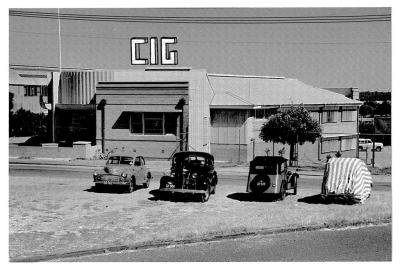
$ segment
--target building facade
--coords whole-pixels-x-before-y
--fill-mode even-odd
[[[354,157],[358,156],[358,109],[361,103],[338,93],[310,86],[296,79],[278,77],[210,74],[203,70],[186,68],[158,67],[141,70],[108,70],[49,72],[50,81],[41,83],[49,87],[49,103],[54,103],[55,115],[56,140],[65,142],[72,137],[72,141],[86,140],[100,146],[103,153],[119,150],[123,150],[156,159],[168,159],[176,152],[182,150],[193,150],[211,152],[219,161],[248,161],[258,155],[267,155],[289,154],[289,147],[276,143],[264,143],[259,136],[261,127],[272,114],[286,110],[292,106],[303,105],[320,124],[322,128],[322,137],[315,142],[298,146],[296,154],[299,160],[309,162],[318,162],[339,151],[345,156]],[[93,121],[86,122],[84,116]]]

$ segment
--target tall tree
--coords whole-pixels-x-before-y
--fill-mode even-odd
[[[284,144],[288,144],[290,147],[290,165],[293,165],[293,161],[298,158],[294,158],[294,148],[297,143],[301,145],[306,142],[310,142],[314,143],[321,135],[321,128],[318,121],[314,120],[306,109],[302,105],[298,106],[293,106],[286,111],[283,111],[271,116],[262,127],[259,137],[266,142],[272,141]]]

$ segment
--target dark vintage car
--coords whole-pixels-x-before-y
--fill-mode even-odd
[[[262,194],[266,193],[271,194],[275,194],[279,196],[281,200],[285,199],[287,190],[293,190],[292,192],[295,196],[297,193],[297,181],[299,177],[298,173],[293,173],[287,169],[287,159],[279,156],[256,156],[250,163],[247,187],[247,192],[255,194]]]
[[[172,162],[171,171],[169,176],[163,176],[160,181],[160,186],[159,191],[162,197],[168,196],[171,197],[175,194],[191,194],[200,196],[202,202],[207,202],[211,194],[215,194],[216,186],[218,181],[216,172],[214,169],[214,158],[210,153],[200,152],[188,151],[186,152],[179,152],[173,155]]]
[[[100,171],[94,171],[93,176],[93,182],[95,182],[96,188],[102,189],[106,186],[124,186],[130,193],[134,190],[136,186],[141,185],[145,188],[149,186],[152,176],[148,168],[146,167],[144,158],[141,156],[137,156],[135,159],[133,156],[125,155],[111,155],[108,159],[104,168]]]

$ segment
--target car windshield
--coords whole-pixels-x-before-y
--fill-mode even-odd
[[[107,164],[126,164],[130,165],[133,160],[133,158],[132,157],[120,156],[111,156],[108,160]]]
[[[183,167],[188,168],[186,167],[202,166],[206,165],[206,159],[204,156],[196,155],[187,155],[189,156],[181,157],[175,157],[173,163],[174,165],[179,167]]]
[[[278,166],[277,164],[253,164],[252,167],[252,171],[259,172],[257,171],[261,171],[267,174],[277,174]]]

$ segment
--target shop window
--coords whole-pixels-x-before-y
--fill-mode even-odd
[[[144,113],[144,133],[147,134],[164,134],[163,131],[163,113]]]
[[[346,137],[341,139],[341,149],[339,150],[343,151],[354,150],[356,149],[356,138],[350,138]]]
[[[322,139],[322,153],[333,152],[335,152],[339,150],[339,140],[336,138],[324,138],[326,139]]]
[[[176,135],[176,130],[178,114],[174,113],[168,113],[148,112],[144,113],[134,112],[130,112],[130,129],[131,133],[135,134],[150,135],[161,135],[172,134]]]
[[[344,122],[352,122],[356,120],[356,111],[352,110],[353,111],[345,110],[341,112],[341,121]]]
[[[322,123],[326,123],[337,122],[336,119],[336,111],[324,111],[323,114]]]
[[[143,134],[143,114],[141,113],[131,113],[131,133],[139,134]]]

